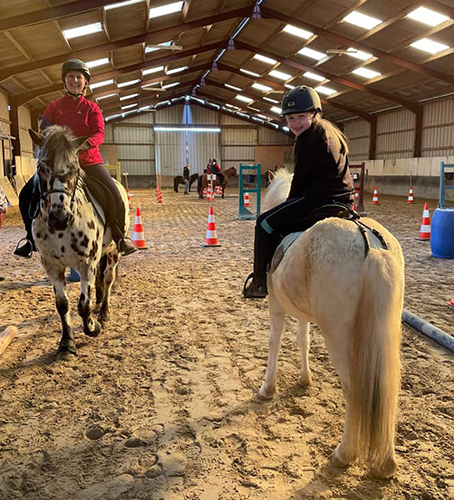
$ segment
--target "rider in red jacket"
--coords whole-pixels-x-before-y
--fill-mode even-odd
[[[104,120],[100,109],[97,104],[87,100],[84,95],[90,79],[90,70],[82,60],[72,59],[63,63],[61,76],[65,86],[65,96],[50,103],[45,110],[41,126],[41,131],[51,125],[68,126],[76,137],[89,136],[88,142],[91,148],[79,153],[79,162],[85,173],[99,181],[108,188],[115,202],[115,208],[106,211],[106,218],[111,228],[113,238],[122,254],[127,255],[136,251],[135,245],[125,238],[124,230],[126,213],[121,193],[108,171],[103,165],[103,161],[99,149],[104,140]],[[35,247],[31,230],[33,217],[36,212],[39,201],[39,194],[35,188],[36,184],[36,174],[22,189],[19,198],[19,204],[27,235],[25,243],[17,247],[14,253],[19,256],[30,257]]]
[[[221,171],[221,169],[218,163],[216,158],[214,158],[212,159],[211,168],[211,173],[216,175],[221,185],[222,185],[224,180],[224,176]]]

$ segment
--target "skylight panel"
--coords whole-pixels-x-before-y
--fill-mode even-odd
[[[183,1],[178,1],[180,2],[176,2],[159,7],[153,8],[150,9],[149,13],[149,17],[150,19],[155,18],[174,13],[181,11],[184,3]]]
[[[273,70],[269,72],[269,75],[281,80],[286,80],[293,77],[292,76],[292,75],[279,71],[275,70]]]
[[[162,86],[163,89],[166,89],[171,88],[180,84],[180,82],[176,82],[172,83]]]
[[[249,105],[247,106],[249,110],[250,109],[257,112],[260,112],[260,110]]]
[[[284,84],[285,87],[289,89],[293,89],[296,87],[289,84]]]
[[[356,74],[363,77],[370,79],[370,78],[374,78],[381,75],[382,74],[378,72],[367,68],[361,67],[352,71],[352,73]]]
[[[109,80],[102,81],[100,82],[92,83],[88,86],[92,89],[98,88],[104,86],[111,85],[109,84],[114,84],[114,80],[113,79],[109,79]]]
[[[110,94],[96,98],[97,101],[104,99],[105,99],[119,95],[116,93],[112,93]]]
[[[142,73],[143,76],[154,73],[162,71],[164,71],[164,66],[159,66],[157,67],[151,68],[143,70]]]
[[[253,100],[253,99],[239,94],[234,98],[243,102],[249,103],[254,101]]]
[[[260,114],[256,115],[262,119],[267,120],[268,120],[268,117],[264,115]]]
[[[359,50],[354,49],[356,48],[351,47],[347,49],[347,55],[364,61],[369,59],[373,57],[373,55],[366,52]]]
[[[252,84],[252,87],[262,91],[263,92],[268,92],[272,90],[272,88],[268,86],[261,84],[257,83],[253,83],[255,84]]]
[[[271,111],[275,113],[280,115],[282,113],[282,109],[279,107],[273,106],[272,108],[271,106]]]
[[[304,56],[311,58],[311,59],[320,60],[326,57],[326,54],[309,48],[308,47],[304,47],[304,48],[298,51],[297,53]]]
[[[145,53],[148,53],[156,51],[161,50],[160,48],[156,47],[152,47],[146,46],[145,51]],[[171,39],[170,41],[164,42],[157,44],[158,45],[164,47],[172,45],[173,41]]]
[[[268,97],[263,97],[264,100],[277,104],[279,103],[279,101]]]
[[[189,66],[181,66],[183,67],[178,67],[173,69],[167,70],[166,73],[168,75],[179,72],[183,71],[189,68],[187,67]]]
[[[114,4],[111,4],[104,7],[105,10],[109,10],[118,8],[130,5],[144,1],[145,0],[126,0],[126,1]]]
[[[238,110],[242,109],[241,108],[237,106],[231,105],[233,104],[226,103],[226,106],[233,109]]]
[[[421,6],[407,15],[407,17],[417,21],[433,27],[438,25],[450,19],[449,17],[445,16],[434,11]]]
[[[127,100],[138,96],[139,94],[137,93],[133,93],[135,94],[131,94],[127,96],[121,97],[118,99],[121,101]]]
[[[67,40],[79,37],[84,36],[103,31],[102,23],[100,22],[82,26],[66,30],[63,30],[63,35]]]
[[[430,40],[426,38],[417,41],[411,44],[411,46],[418,49],[431,54],[435,54],[442,51],[449,49],[449,46]]]
[[[261,61],[272,65],[277,64],[277,61],[275,60],[259,54],[255,54],[253,57],[253,58]]]
[[[382,23],[382,20],[377,19],[367,15],[361,13],[357,11],[353,11],[343,19],[343,21],[368,30],[372,29]]]
[[[135,79],[133,80],[117,84],[117,87],[123,87],[135,84],[140,82],[141,80],[139,79]]]
[[[242,89],[238,87],[225,83],[224,85],[228,88],[236,91],[242,91]]]
[[[124,105],[126,106],[121,106],[121,109],[124,110],[132,108],[138,105],[137,103],[132,103],[134,104]]]
[[[103,58],[87,62],[86,64],[88,68],[92,68],[104,65],[109,63],[110,61],[111,60],[107,57],[108,58]]]
[[[312,80],[319,81],[324,81],[325,79],[325,77],[323,77],[314,73],[310,72],[305,72],[303,75],[303,76]]]
[[[155,82],[147,84],[141,86],[141,88],[144,88],[157,85],[161,85],[162,83],[160,80],[159,82]]]
[[[303,29],[298,28],[289,24],[287,24],[283,30],[283,31],[304,39],[309,39],[312,35],[313,37],[313,33],[310,32]]]
[[[319,93],[320,93],[324,95],[330,95],[336,93],[337,91],[331,88],[324,86],[318,86],[314,89]]]
[[[254,72],[248,70],[242,69],[240,69],[240,71],[251,76],[257,77],[261,76],[260,75]]]

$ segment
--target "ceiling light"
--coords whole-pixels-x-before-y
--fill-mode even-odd
[[[212,128],[206,128],[208,127],[200,128],[178,127],[155,126],[154,129],[155,131],[166,132],[198,132],[219,133],[221,132],[221,128],[214,127]],[[167,101],[166,101],[162,103],[157,103],[159,104],[163,104],[169,102]]]
[[[131,108],[137,106],[137,103],[133,103],[133,104],[126,105],[121,107],[122,110],[130,109]]]
[[[254,101],[254,99],[241,95],[238,94],[235,98],[236,99],[244,102],[249,103]]]
[[[337,91],[331,88],[324,86],[319,86],[315,87],[315,89],[317,92],[325,95],[330,95],[336,93]]]
[[[358,11],[353,11],[343,19],[343,21],[368,30],[372,29],[376,26],[382,23],[382,20],[377,19],[367,15],[359,13]]]
[[[253,83],[252,86],[252,87],[262,91],[263,92],[268,92],[272,90],[274,90],[270,87],[262,84],[257,83]]]
[[[373,55],[363,51],[357,50],[352,47],[348,48],[346,53],[350,56],[364,61],[369,59],[374,56]]]
[[[260,75],[254,72],[248,70],[242,69],[239,70],[244,73],[255,77],[259,77]]]
[[[171,83],[167,85],[162,86],[162,89],[166,89],[176,86],[180,84],[180,82],[173,82],[175,83]]]
[[[188,66],[181,66],[183,67],[178,67],[173,69],[167,70],[166,73],[168,75],[182,71],[188,69]]]
[[[159,7],[153,8],[150,9],[149,13],[149,17],[150,19],[174,13],[181,11],[184,3],[183,1],[178,1],[180,2],[176,2]]]
[[[381,75],[381,73],[375,71],[367,68],[361,67],[352,71],[352,73],[362,76],[369,79],[374,78]]]
[[[247,105],[249,106],[247,106],[249,110],[250,109],[257,112],[260,112],[260,110],[251,106]]]
[[[413,47],[428,53],[433,54],[449,49],[450,47],[446,45],[424,38],[413,43],[410,45]]]
[[[280,115],[282,113],[282,109],[278,107],[274,106],[272,108],[271,106],[271,111],[275,113]]]
[[[121,101],[130,99],[138,96],[139,94],[137,93],[132,94],[127,96],[121,97],[118,99]]]
[[[260,114],[256,115],[262,119],[267,120],[268,118],[267,116]]]
[[[263,56],[259,54],[255,54],[253,57],[253,58],[272,65],[277,64],[277,61],[273,59]]]
[[[111,4],[104,7],[105,10],[109,10],[126,6],[130,5],[144,1],[145,0],[126,0],[126,1],[114,4]]]
[[[450,19],[449,17],[443,15],[431,10],[424,7],[420,7],[408,14],[407,17],[433,27],[438,25]]]
[[[296,87],[289,84],[284,84],[285,87],[289,89],[293,89]]]
[[[103,59],[99,59],[87,62],[86,64],[88,68],[92,68],[107,64],[111,61],[110,60],[109,58],[101,58]]]
[[[241,108],[237,106],[231,105],[233,104],[226,103],[226,106],[233,109],[240,110]]]
[[[306,72],[302,75],[305,77],[316,81],[324,81],[325,79],[325,78],[319,75],[315,74],[311,72]]]
[[[287,24],[283,31],[304,39],[309,39],[312,35],[313,37],[313,33],[310,32],[303,29],[298,28],[294,26]]]
[[[238,87],[225,83],[224,85],[229,88],[236,91],[242,91],[242,89]]]
[[[326,54],[309,48],[305,47],[300,50],[297,53],[304,56],[311,58],[311,59],[320,60],[326,57]]]
[[[263,97],[264,100],[274,103],[278,104],[279,102],[280,101],[267,97]]]
[[[95,23],[79,27],[66,30],[63,30],[63,35],[67,40],[103,31],[103,28],[101,22]]]
[[[292,75],[279,71],[275,70],[273,70],[268,73],[269,75],[281,80],[286,80],[293,77],[292,76]]]
[[[155,82],[147,84],[141,86],[141,88],[144,88],[157,85],[161,85],[162,82],[160,80],[159,82]]]
[[[143,76],[154,73],[162,71],[164,71],[164,66],[161,66],[157,67],[146,69],[143,70],[142,73]]]
[[[119,95],[116,93],[112,93],[104,96],[101,96],[96,98],[97,101],[108,98],[113,97]]]
[[[141,81],[140,79],[137,79],[133,80],[121,83],[117,83],[117,87],[119,87],[119,88],[135,84]]]
[[[283,130],[287,132],[291,131],[290,130],[289,127],[285,126],[281,128],[283,129]]]
[[[98,88],[104,86],[111,85],[109,84],[114,84],[114,80],[112,79],[108,79],[110,80],[107,80],[90,84],[89,87],[92,89]]]
[[[148,53],[160,50],[158,47],[152,47],[146,46],[145,51],[145,53]],[[157,45],[165,47],[172,45],[173,41],[171,39],[170,41],[164,42],[157,44]]]

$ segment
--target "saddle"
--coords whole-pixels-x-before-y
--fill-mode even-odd
[[[81,176],[83,180],[85,193],[93,204],[98,214],[103,221],[104,225],[106,225],[108,219],[107,214],[111,213],[116,214],[116,205],[114,197],[108,188],[100,181],[93,177],[91,177],[82,171]]]

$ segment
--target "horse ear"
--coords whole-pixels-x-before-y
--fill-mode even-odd
[[[32,129],[29,129],[29,134],[34,144],[38,145],[39,147],[43,147],[42,146],[44,139],[42,135],[36,132]]]
[[[275,176],[276,178],[276,173],[271,170],[268,170],[269,178],[270,181],[274,180]]]
[[[90,144],[88,143],[89,137],[90,136],[83,136],[85,137],[76,138],[71,140],[71,142],[76,152],[83,151],[87,150],[91,148]]]

